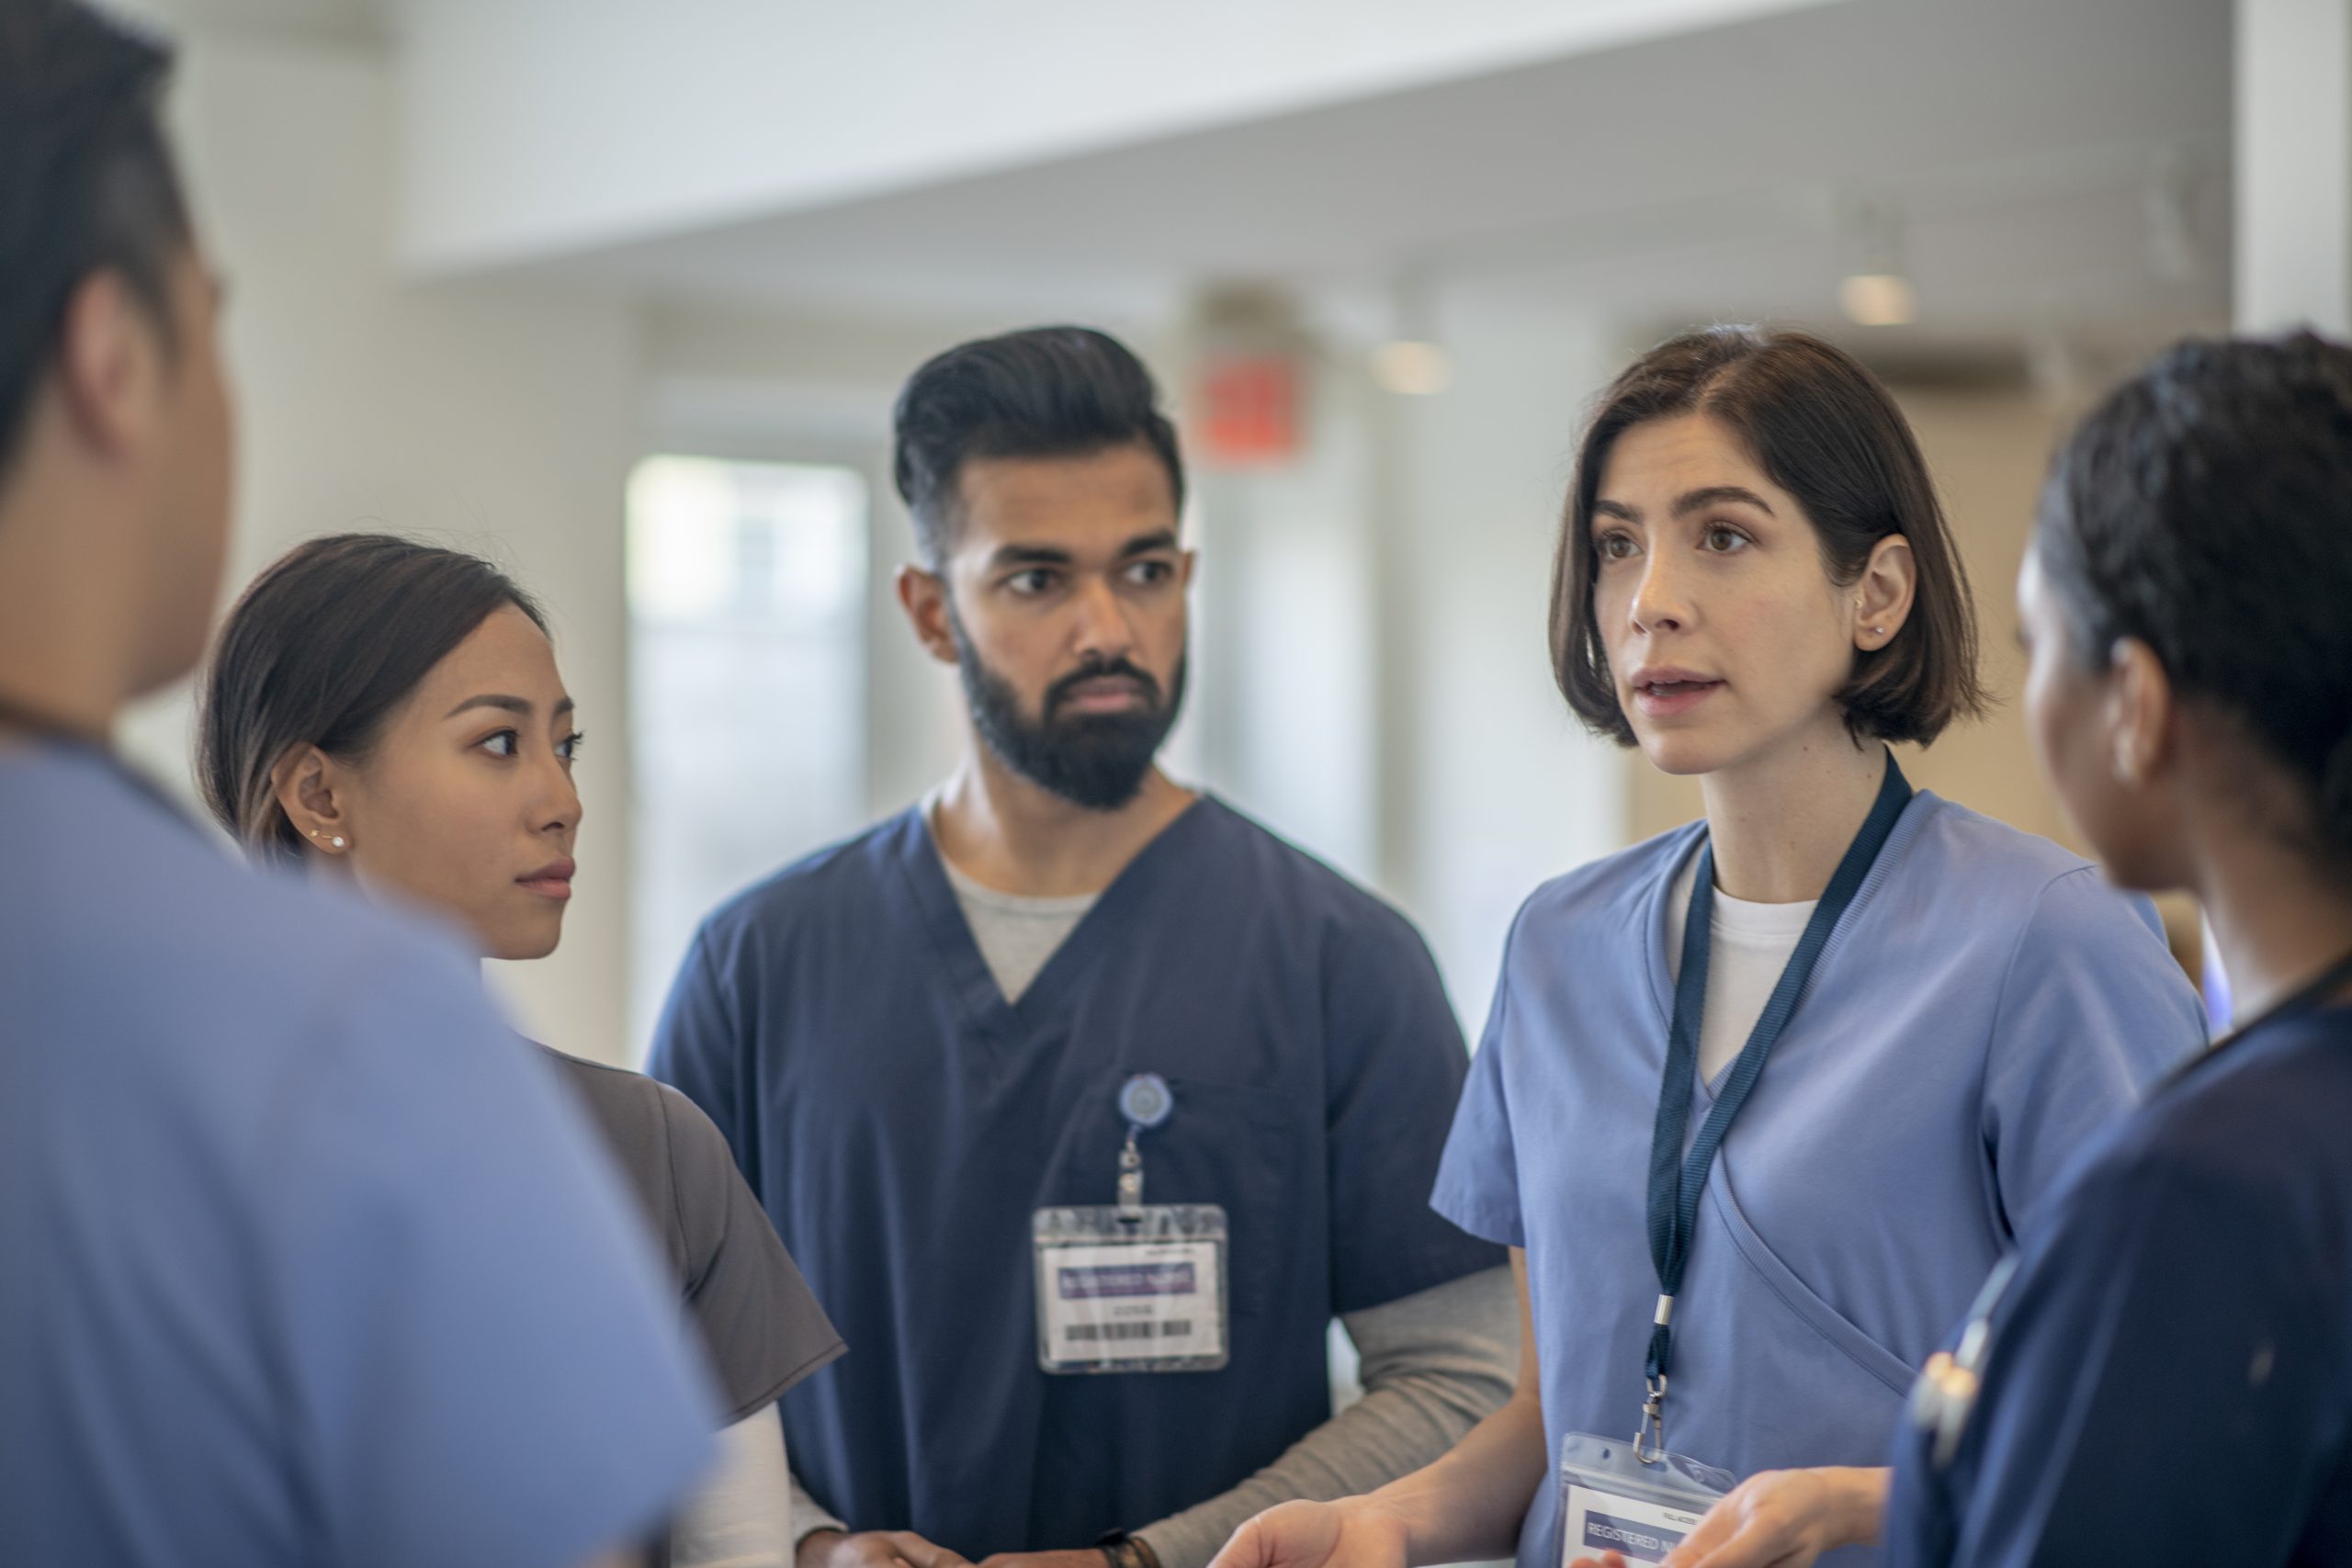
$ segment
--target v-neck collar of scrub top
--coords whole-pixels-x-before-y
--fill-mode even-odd
[[[910,807],[902,820],[903,841],[898,857],[951,987],[971,1025],[992,1043],[1016,1040],[1062,1005],[1072,986],[1093,966],[1094,956],[1126,914],[1164,874],[1160,867],[1213,809],[1223,809],[1208,792],[1203,791],[1130,859],[1036,974],[1017,1001],[1008,1001],[982,953],[956,894],[922,805]]]
[[[1644,922],[1651,995],[1657,1016],[1661,1055],[1671,1022],[1675,985],[1668,952],[1668,904],[1674,887],[1689,862],[1707,840],[1704,819],[1682,829],[1685,839],[1645,895]],[[1826,965],[1847,944],[1879,888],[1894,874],[1909,842],[1930,812],[1922,807],[1938,799],[1929,790],[1917,789],[1853,899],[1823,949],[1820,963]],[[1737,1059],[1736,1054],[1712,1079],[1701,1076],[1697,1083],[1702,1103],[1711,1106]],[[1803,1017],[1802,999],[1793,1021]]]

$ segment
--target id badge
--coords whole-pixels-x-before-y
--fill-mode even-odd
[[[1218,1371],[1227,1363],[1227,1218],[1221,1205],[1086,1206],[1040,1209],[1032,1216],[1038,1354],[1043,1371],[1054,1374]]]
[[[1676,1548],[1718,1500],[1736,1483],[1734,1475],[1669,1451],[1649,1464],[1637,1460],[1631,1441],[1573,1432],[1563,1439],[1559,1481],[1562,1540],[1561,1567],[1611,1551],[1622,1554],[1631,1565],[1656,1565]]]

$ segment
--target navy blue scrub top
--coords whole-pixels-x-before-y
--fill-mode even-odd
[[[1085,1546],[1107,1530],[1138,1528],[1229,1490],[1329,1416],[1327,1333],[1332,1316],[1384,1303],[1506,1262],[1506,1254],[1434,1214],[1427,1201],[1464,1075],[1465,1048],[1427,948],[1400,915],[1222,804],[1204,796],[1163,831],[1104,893],[1015,1005],[1006,1004],[973,941],[919,809],[786,870],[720,908],[699,932],[662,1017],[650,1065],[711,1115],[853,1354],[789,1393],[782,1405],[793,1467],[816,1498],[860,1529],[910,1528],[966,1555]],[[1142,1136],[1148,1203],[1221,1203],[1230,1224],[1230,1364],[1215,1372],[1048,1376],[1037,1366],[1030,1222],[1039,1206],[1112,1203],[1125,1127],[1114,1102],[1125,1080],[1158,1072],[1174,1089],[1173,1118]]]
[[[1886,1532],[1889,1565],[2312,1564],[2352,1562],[2352,1010],[2337,1009],[2258,1030],[2157,1095],[2094,1153],[2022,1239],[2018,1270],[1994,1310],[1981,1393],[1947,1472],[1932,1467],[1927,1439],[1907,1423],[1898,1438]]]

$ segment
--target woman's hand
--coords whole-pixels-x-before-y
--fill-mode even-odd
[[[1809,1568],[1820,1554],[1835,1548],[1877,1541],[1891,1473],[1883,1469],[1818,1468],[1758,1472],[1724,1496],[1667,1559],[1667,1568]]]
[[[1365,1498],[1349,1498],[1337,1503],[1291,1502],[1271,1508],[1245,1522],[1210,1564],[1210,1568],[1408,1568],[1407,1534],[1403,1523]]]
[[[850,1533],[829,1529],[812,1530],[799,1541],[796,1554],[797,1568],[973,1568],[965,1558],[946,1548],[937,1546],[912,1531],[882,1531]]]

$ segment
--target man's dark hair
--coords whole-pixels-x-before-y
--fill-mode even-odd
[[[1885,647],[1856,655],[1851,677],[1837,697],[1855,738],[1929,743],[1956,717],[1979,716],[1986,705],[1977,669],[1979,641],[1968,580],[1915,437],[1885,387],[1851,355],[1807,333],[1721,325],[1671,339],[1642,356],[1605,390],[1584,434],[1555,553],[1549,621],[1555,678],[1573,712],[1590,730],[1630,747],[1636,739],[1620,702],[1593,604],[1597,556],[1590,527],[1602,474],[1618,437],[1638,423],[1691,413],[1707,414],[1732,433],[1773,482],[1796,499],[1815,529],[1826,573],[1841,587],[1858,581],[1878,540],[1898,533],[1907,540],[1917,570],[1910,617]]]
[[[903,387],[895,408],[894,476],[897,489],[913,515],[920,552],[926,566],[937,568],[954,541],[961,470],[967,459],[1081,457],[1129,443],[1147,444],[1166,468],[1179,512],[1185,493],[1184,473],[1172,424],[1157,407],[1157,389],[1147,368],[1127,348],[1102,332],[1079,326],[1048,326],[966,343],[933,357]]]
[[[315,538],[288,552],[257,577],[230,615],[204,682],[197,771],[215,817],[257,863],[299,863],[305,845],[277,800],[272,772],[289,750],[310,744],[339,759],[364,760],[392,714],[438,663],[498,609],[512,604],[546,631],[545,616],[532,598],[495,567],[471,555],[385,534],[351,534]]]
[[[106,269],[119,274],[168,336],[172,324],[169,297],[171,264],[191,241],[191,228],[178,177],[157,114],[173,60],[168,47],[75,0],[6,0],[0,6],[0,474],[11,465],[22,437],[32,393],[55,352],[65,306],[85,277]]]
[[[2031,547],[2047,580],[2070,615],[2072,652],[2087,667],[2103,668],[2120,638],[2137,638],[2153,651],[2178,694],[2230,716],[2306,797],[2306,820],[2281,825],[2307,852],[2352,868],[2352,350],[2304,332],[2281,340],[2190,341],[2170,349],[2090,412],[2052,462]]]

